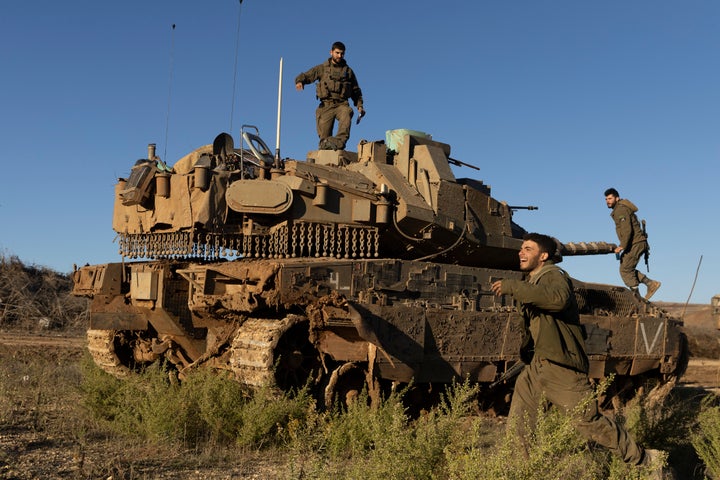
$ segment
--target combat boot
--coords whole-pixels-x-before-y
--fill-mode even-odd
[[[667,453],[660,450],[652,449],[645,449],[644,452],[643,458],[639,465],[646,473],[648,479],[657,480],[665,480],[674,479],[674,476],[669,468],[666,472]]]
[[[653,280],[649,280],[647,283],[647,291],[645,297],[646,300],[649,300],[661,286],[661,282]]]

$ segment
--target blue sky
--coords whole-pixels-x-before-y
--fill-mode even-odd
[[[656,300],[682,302],[689,298],[698,265],[702,260],[690,303],[706,303],[720,291],[720,255],[714,245],[720,235],[717,219],[720,139],[720,3],[714,0],[498,1],[367,1],[174,0],[106,2],[89,1],[9,0],[0,4],[0,144],[4,152],[0,180],[0,254],[18,256],[22,261],[68,273],[76,265],[120,261],[111,226],[114,182],[128,175],[134,161],[147,155],[147,143],[157,143],[158,154],[169,164],[226,130],[238,139],[241,124],[256,125],[268,145],[275,146],[279,61],[283,58],[281,156],[301,159],[316,146],[313,88],[295,92],[292,81],[297,74],[326,59],[333,41],[342,40],[347,46],[346,60],[359,76],[368,115],[353,128],[349,149],[362,140],[384,139],[386,129],[406,128],[423,131],[452,146],[452,156],[481,169],[454,168],[456,176],[478,178],[493,188],[493,196],[514,205],[536,205],[539,211],[518,211],[514,220],[528,230],[551,234],[562,241],[617,241],[602,192],[611,185],[640,207],[639,216],[647,220],[651,243],[650,276],[663,282]],[[562,264],[576,279],[621,285],[614,256],[569,258]]]

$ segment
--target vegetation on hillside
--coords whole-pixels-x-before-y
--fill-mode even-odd
[[[10,328],[31,331],[46,329],[59,329],[82,330],[86,329],[87,307],[87,300],[71,295],[72,281],[69,275],[59,273],[46,267],[28,266],[15,256],[0,255],[0,329]]]

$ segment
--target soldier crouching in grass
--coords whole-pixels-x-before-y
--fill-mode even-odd
[[[528,364],[517,378],[509,412],[508,425],[519,436],[528,457],[527,428],[534,428],[537,423],[538,408],[541,401],[554,405],[566,413],[572,412],[577,406],[594,396],[588,377],[589,364],[584,345],[584,327],[580,324],[578,308],[571,279],[567,273],[555,265],[556,242],[552,237],[536,233],[525,234],[519,254],[520,269],[528,274],[526,280],[503,279],[494,282],[491,287],[495,295],[510,294],[517,303],[524,320],[526,340],[521,350],[521,358]],[[635,465],[655,463],[660,451],[641,448],[622,425],[600,413],[597,400],[593,399],[580,409],[580,417],[574,425],[580,434],[619,455],[624,462]]]

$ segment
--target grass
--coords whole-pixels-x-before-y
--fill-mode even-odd
[[[17,356],[3,350],[0,365],[0,436],[24,430],[36,444],[64,452],[53,467],[64,476],[83,478],[152,478],[160,471],[178,472],[211,471],[206,478],[226,478],[230,469],[241,478],[249,468],[261,468],[260,478],[301,479],[439,479],[443,480],[496,479],[575,479],[642,480],[648,472],[624,464],[607,451],[587,443],[572,427],[572,418],[552,410],[541,416],[532,436],[528,459],[518,456],[517,440],[506,434],[504,419],[474,414],[476,388],[464,382],[451,386],[438,407],[411,419],[402,403],[404,391],[396,392],[372,408],[363,396],[344,409],[319,411],[306,388],[282,396],[272,391],[250,392],[232,380],[213,372],[198,369],[180,384],[159,364],[123,382],[98,369],[87,355],[61,360],[45,359],[33,352]],[[616,414],[641,444],[668,452],[668,463],[674,466],[679,479],[703,479],[704,474],[718,476],[720,444],[720,409],[718,397],[676,388],[662,405],[651,404],[642,396]],[[0,467],[18,462],[28,452],[18,448],[0,453]],[[33,478],[29,473],[9,478]]]
[[[720,479],[720,402],[717,396],[708,396],[703,399],[701,406],[701,410],[697,418],[697,427],[693,433],[691,440],[693,446],[704,463],[706,467],[707,476],[713,479]]]

